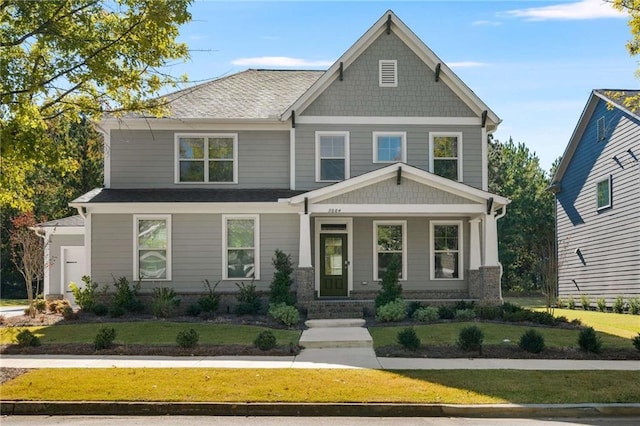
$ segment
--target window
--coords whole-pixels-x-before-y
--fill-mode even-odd
[[[447,222],[441,221],[432,221],[430,226],[431,236],[431,279],[463,279],[462,273],[463,269],[462,260],[462,222],[458,221],[451,221]]]
[[[148,280],[171,280],[171,217],[166,215],[158,216],[136,216],[134,218],[134,275],[135,279]]]
[[[600,117],[597,121],[597,142],[601,141],[605,139],[605,117]]]
[[[213,134],[207,135],[194,134],[190,135],[176,135],[176,183],[237,183],[237,134]]]
[[[406,221],[374,221],[373,225],[374,237],[374,269],[373,274],[374,280],[381,280],[392,261],[396,260],[400,262],[400,279],[405,280],[407,276],[407,270],[406,229]]]
[[[462,181],[462,133],[429,133],[430,164],[430,172],[449,179],[458,181]]]
[[[229,216],[223,215],[223,279],[243,279],[248,278],[259,279],[259,217],[256,215],[249,215]]]
[[[316,181],[328,181],[330,182],[341,181],[349,178],[349,132],[316,132]]]
[[[406,132],[373,132],[373,163],[379,163],[406,162]]]
[[[612,193],[611,182],[611,174],[605,178],[600,180],[596,182],[597,202],[597,210],[605,209],[611,207],[612,203],[611,197]]]
[[[398,87],[397,64],[397,60],[379,60],[379,87]]]

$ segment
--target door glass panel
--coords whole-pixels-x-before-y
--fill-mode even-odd
[[[324,250],[325,262],[324,276],[341,276],[343,269],[343,261],[342,238],[338,237],[326,237]]]

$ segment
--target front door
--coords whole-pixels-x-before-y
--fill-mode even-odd
[[[348,296],[348,273],[347,234],[320,234],[320,297],[344,297]]]
[[[70,283],[72,282],[76,283],[79,288],[83,288],[84,286],[82,278],[85,274],[85,255],[83,246],[77,247],[61,247],[61,257],[63,262],[62,269],[62,284],[65,290],[65,298],[70,301],[71,305],[75,305],[75,300],[72,292],[70,288]]]

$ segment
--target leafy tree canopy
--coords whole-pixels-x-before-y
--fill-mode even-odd
[[[628,23],[632,37],[627,43],[626,47],[631,56],[635,56],[640,54],[640,0],[608,0],[614,8],[620,11],[625,11],[629,13],[629,19]],[[632,111],[636,111],[640,110],[640,95],[628,96],[624,93],[612,92],[607,94],[618,99],[624,104],[624,106]],[[636,77],[640,77],[640,68],[636,72]]]
[[[188,59],[188,47],[177,40],[179,26],[192,19],[187,9],[192,0],[68,0],[54,1],[0,0],[0,47],[2,51],[0,62],[0,136],[2,163],[2,174],[0,178],[0,205],[25,210],[32,208],[33,189],[27,186],[28,174],[40,166],[68,173],[75,171],[76,164],[55,141],[55,119],[63,117],[74,120],[99,118],[105,112],[117,115],[127,112],[144,112],[160,116],[166,107],[157,96],[161,88],[168,85],[175,87],[181,80],[164,73],[163,69],[174,61]]]

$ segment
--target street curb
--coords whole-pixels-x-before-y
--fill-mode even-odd
[[[619,417],[640,416],[640,403],[620,404],[499,404],[471,405],[433,404],[357,403],[276,403],[158,402],[58,401],[0,401],[0,415],[102,415],[150,416],[167,415],[200,416],[271,416],[330,417],[469,417],[504,418],[571,417]]]

